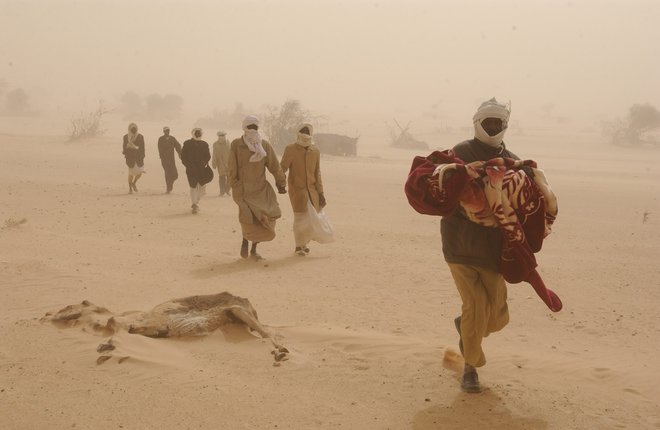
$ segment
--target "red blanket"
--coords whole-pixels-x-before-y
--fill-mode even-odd
[[[534,253],[540,251],[544,238],[549,234],[557,213],[557,201],[542,171],[537,168],[536,163],[530,160],[515,160],[508,158],[495,158],[485,162],[478,162],[466,164],[451,151],[434,152],[427,157],[415,157],[405,187],[405,192],[412,207],[422,214],[439,215],[448,215],[461,206],[470,220],[481,225],[500,228],[503,235],[501,255],[501,271],[506,281],[511,283],[528,282],[548,307],[555,312],[561,310],[562,302],[554,292],[547,288],[536,270],[537,264]],[[523,166],[534,170],[533,180],[523,170]]]

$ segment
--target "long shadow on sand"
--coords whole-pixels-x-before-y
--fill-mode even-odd
[[[414,430],[446,429],[451,430],[481,429],[502,430],[528,430],[547,429],[548,423],[538,418],[515,415],[505,405],[501,398],[491,390],[487,390],[478,395],[461,393],[456,397],[451,405],[439,404],[423,410],[417,413],[414,418],[413,425]]]
[[[185,211],[187,212],[181,212],[162,215],[157,215],[158,218],[165,219],[174,219],[191,217],[195,217],[198,216],[193,214],[189,211]]]
[[[140,192],[132,194],[128,194],[127,192],[123,192],[111,193],[101,194],[100,197],[156,197],[160,196],[170,198],[171,195],[169,195],[163,192],[143,191],[145,192]]]
[[[257,261],[250,258],[246,259],[239,259],[229,262],[216,263],[202,268],[196,269],[191,272],[194,278],[205,279],[251,270],[266,269],[277,269],[303,263],[308,263],[328,257],[310,257],[312,256],[302,257],[293,255],[279,259],[268,259]]]

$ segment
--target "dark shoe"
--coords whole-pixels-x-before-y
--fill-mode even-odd
[[[310,252],[310,251],[309,247],[305,246],[303,248],[302,246],[302,250],[306,253],[304,254],[309,254]]]
[[[465,365],[464,372],[461,385],[462,390],[467,393],[481,393],[482,391],[479,381],[478,376],[476,369],[472,366],[466,363]]]
[[[199,212],[199,208],[198,205],[194,204],[191,206],[192,210],[192,214],[197,214]]]
[[[241,246],[240,254],[242,258],[247,259],[248,257],[248,242],[244,240]]]
[[[455,326],[459,334],[459,349],[461,353],[461,355],[464,355],[463,340],[462,341],[461,328],[461,316],[459,316],[454,319]]]
[[[299,256],[305,256],[307,255],[304,250],[304,248],[300,247],[296,247],[294,252]]]

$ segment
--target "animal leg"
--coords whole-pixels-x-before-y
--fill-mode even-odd
[[[257,332],[264,338],[269,338],[271,337],[267,330],[263,326],[259,321],[247,312],[241,307],[237,306],[233,306],[229,309],[232,315],[245,324],[251,329]]]
[[[271,342],[277,349],[277,351],[284,354],[288,354],[289,352],[287,348],[277,342],[259,321],[254,317],[250,313],[246,312],[244,308],[237,306],[232,306],[229,312],[231,312],[234,317],[241,321],[245,324],[251,329],[257,332],[264,338],[268,338]]]

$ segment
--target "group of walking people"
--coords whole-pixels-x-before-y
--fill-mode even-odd
[[[551,290],[546,289],[536,271],[533,253],[538,251],[557,214],[556,198],[545,181],[545,176],[530,159],[523,162],[505,146],[503,138],[508,128],[510,108],[493,98],[481,104],[473,117],[474,137],[442,152],[437,151],[425,158],[416,157],[406,184],[406,193],[411,204],[421,213],[441,215],[442,250],[462,302],[461,313],[452,320],[459,337],[459,348],[465,360],[461,388],[468,393],[482,392],[476,369],[487,364],[482,344],[484,338],[504,328],[509,322],[506,282],[528,281],[554,312],[561,310],[561,302]],[[265,174],[269,171],[280,194],[288,193],[294,214],[295,253],[303,256],[310,252],[308,244],[315,234],[311,226],[312,217],[326,205],[320,167],[320,152],[313,142],[312,124],[301,124],[297,129],[296,141],[287,146],[280,162],[269,142],[261,137],[258,118],[249,115],[242,123],[243,135],[227,145],[225,134],[220,131],[211,156],[208,144],[202,140],[202,130],[196,127],[182,149],[166,128],[158,143],[165,174],[168,193],[177,175],[173,152],[179,153],[189,179],[193,214],[198,211],[199,198],[204,194],[204,186],[214,177],[208,162],[219,172],[220,195],[231,194],[237,205],[242,233],[240,257],[260,260],[257,245],[274,239],[276,221],[282,216],[276,194]],[[124,152],[129,170],[129,194],[137,191],[136,183],[143,172],[144,140],[132,123],[124,140]],[[520,208],[504,211],[502,201],[516,201]]]
[[[191,137],[181,145],[170,133],[169,127],[163,127],[163,134],[158,141],[158,151],[165,174],[166,194],[171,193],[174,182],[178,177],[175,159],[176,152],[185,168],[190,189],[191,213],[198,214],[200,200],[206,193],[206,185],[214,179],[213,168],[217,171],[220,196],[231,196],[238,207],[242,236],[240,257],[261,260],[262,256],[257,252],[257,244],[274,240],[276,220],[282,216],[275,192],[266,175],[266,170],[273,176],[278,193],[287,194],[287,184],[294,217],[293,228],[295,240],[295,254],[305,257],[310,251],[308,244],[315,236],[311,218],[320,212],[326,204],[320,167],[320,152],[313,142],[313,125],[306,123],[298,126],[296,141],[286,147],[280,162],[271,144],[260,134],[258,117],[248,115],[242,123],[243,135],[228,144],[225,131],[218,131],[212,154],[208,143],[202,139],[203,133],[202,128],[193,128]],[[131,122],[123,143],[123,152],[128,168],[129,194],[137,192],[136,182],[144,172],[144,138],[138,131],[137,125]]]

